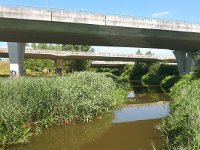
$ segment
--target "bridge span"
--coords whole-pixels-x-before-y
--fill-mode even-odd
[[[132,62],[155,62],[159,61],[161,62],[176,63],[176,61],[175,57],[171,56],[167,56],[147,55],[142,55],[128,54],[114,53],[110,53],[90,52],[73,52],[67,51],[43,50],[45,49],[39,50],[41,49],[36,50],[26,49],[24,54],[25,58],[29,58],[48,59],[54,59],[54,60],[58,59],[77,60],[87,60],[106,61],[116,61],[121,62],[119,61]],[[8,50],[7,48],[0,48],[0,57],[4,57],[7,58],[9,57]]]
[[[106,46],[136,47],[147,48],[154,48],[175,50],[174,53],[176,57],[180,74],[190,72],[194,62],[195,52],[200,49],[200,24],[183,22],[161,20],[136,18],[115,16],[108,16],[101,14],[90,14],[60,10],[25,7],[20,7],[0,5],[0,41],[12,42],[8,44],[11,65],[10,69],[16,71],[17,75],[22,74],[24,51],[26,42],[33,43],[52,43],[75,44],[85,45]],[[19,42],[17,43],[11,43],[13,42]]]

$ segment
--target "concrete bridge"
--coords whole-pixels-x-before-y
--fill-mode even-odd
[[[86,60],[105,61],[114,61],[123,62],[121,61],[130,62],[157,62],[157,61],[161,62],[176,63],[176,61],[175,57],[171,56],[166,56],[146,55],[142,55],[128,54],[116,53],[112,53],[92,52],[77,52],[63,51],[57,50],[59,51],[53,50],[49,50],[39,49],[35,50],[29,49],[25,49],[25,55],[24,53],[25,58],[47,59],[51,59],[55,60],[58,59],[77,60]],[[7,48],[0,48],[0,57],[4,57],[7,58],[9,57],[8,50]]]
[[[41,49],[43,50],[37,49],[39,50],[25,49],[25,52],[24,57],[27,58],[46,59],[51,59],[55,60],[56,64],[56,69],[60,74],[62,71],[63,65],[63,61],[64,59],[71,60],[95,60],[95,61],[91,63],[91,67],[118,67],[123,67],[128,64],[134,64],[134,62],[148,62],[146,63],[153,62],[161,62],[176,63],[176,61],[175,57],[164,56],[148,55],[139,55],[129,54],[109,53],[87,52],[75,52],[63,51],[47,50]],[[7,58],[9,57],[8,50],[7,48],[0,48],[0,57],[4,57]]]
[[[174,53],[176,57],[180,74],[190,72],[194,61],[195,52],[200,49],[200,24],[181,22],[160,20],[135,18],[115,16],[107,16],[100,14],[85,14],[77,12],[72,12],[61,10],[33,8],[27,7],[13,7],[2,5],[0,7],[0,41],[4,41],[8,42],[9,53],[11,62],[11,70],[16,71],[17,75],[22,74],[23,61],[25,45],[26,42],[33,43],[35,42],[40,43],[56,43],[89,45],[104,46],[113,46],[132,47],[151,48],[168,49],[175,50]],[[17,42],[19,43],[12,43]]]

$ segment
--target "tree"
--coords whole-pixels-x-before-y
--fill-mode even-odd
[[[65,60],[64,63],[65,69],[66,67],[66,72],[82,71],[88,70],[90,66],[90,61],[84,60],[73,60],[69,61]],[[80,52],[82,51],[85,52],[91,52],[95,50],[89,46],[85,45],[75,45],[65,44],[63,45],[62,46],[62,51]]]
[[[151,56],[154,55],[150,50],[146,52],[145,55]]]
[[[140,50],[139,48],[136,53],[136,55],[143,55],[141,51]]]

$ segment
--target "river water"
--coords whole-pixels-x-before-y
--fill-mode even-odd
[[[9,148],[9,150],[153,150],[152,144],[159,150],[162,146],[162,142],[161,137],[159,133],[155,127],[160,122],[160,118],[166,116],[169,112],[169,100],[168,96],[162,93],[158,90],[154,88],[148,89],[141,88],[140,86],[136,86],[138,87],[133,87],[133,91],[129,92],[127,104],[122,108],[113,112],[96,119],[89,123],[78,123],[78,124],[60,127],[54,127],[46,130],[40,135],[31,139],[31,140],[28,144],[16,145]]]

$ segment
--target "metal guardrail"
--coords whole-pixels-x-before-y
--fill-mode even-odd
[[[14,5],[2,3],[0,3],[0,5],[8,7],[13,7],[17,8],[15,7],[26,8],[31,8],[41,10],[41,9],[45,10],[54,11],[61,11],[75,13],[93,14],[100,15],[104,16],[105,18],[104,20],[107,21],[114,21],[112,20],[108,20],[106,17],[107,16],[114,16],[124,18],[141,19],[145,20],[156,21],[166,22],[175,23],[182,23],[186,25],[193,25],[195,24],[200,25],[200,22],[195,22],[179,20],[162,19],[158,18],[146,17],[140,17],[142,16],[138,17],[134,16],[125,14],[124,15],[118,14],[105,13],[93,11],[83,10],[76,10],[66,9],[58,8],[54,8],[48,7],[50,8],[45,7],[33,6],[27,5],[23,5],[17,4],[19,5]]]

